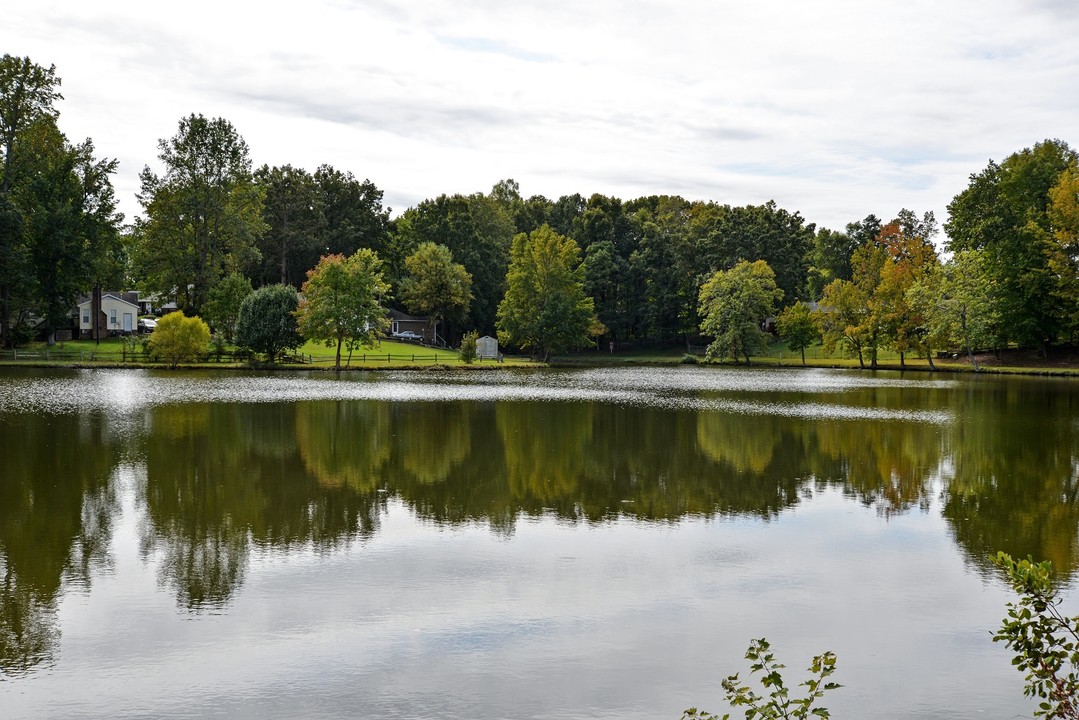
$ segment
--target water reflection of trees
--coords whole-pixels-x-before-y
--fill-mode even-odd
[[[938,475],[942,456],[942,427],[934,425],[905,421],[846,421],[824,420],[807,427],[817,455],[812,469],[814,476],[842,489],[845,494],[877,509],[882,515],[889,516],[917,507],[927,511],[932,495],[931,481]]]
[[[971,562],[989,572],[995,571],[987,559],[1001,549],[1017,557],[1051,560],[1057,569],[1068,576],[1079,569],[1079,479],[1079,436],[1075,433],[1079,416],[1079,397],[1070,385],[1019,380],[966,385],[957,396],[955,406],[957,419],[947,441],[951,464],[943,513],[952,528],[956,541]]]
[[[193,405],[156,408],[147,444],[146,551],[160,553],[162,580],[175,589],[181,605],[195,609],[224,603],[241,582],[253,545],[332,547],[375,531],[388,498],[400,498],[421,518],[438,523],[483,522],[499,533],[511,533],[521,516],[552,515],[565,520],[595,522],[619,517],[670,522],[689,515],[773,518],[819,488],[834,488],[885,516],[929,507],[938,492],[960,547],[979,565],[996,549],[1052,559],[1062,568],[1075,569],[1077,512],[1071,401],[1047,400],[1049,412],[1026,418],[1019,398],[976,392],[962,397],[946,394],[933,399],[934,407],[951,407],[959,419],[953,424],[922,423],[903,419],[819,419],[594,403],[326,401],[268,405]],[[926,408],[925,400],[891,393],[870,399],[898,412]]]
[[[110,482],[117,459],[117,444],[109,434],[106,419],[100,415],[20,416],[7,418],[0,427],[0,467],[4,467],[0,491],[0,673],[17,674],[51,661],[60,633],[55,606],[65,586],[90,587],[91,574],[109,565],[107,550],[118,505],[114,484]]]
[[[218,607],[227,601],[243,579],[253,546],[333,548],[355,537],[370,535],[377,527],[382,506],[374,491],[357,491],[356,486],[310,473],[299,451],[298,410],[290,405],[189,404],[157,407],[153,413],[153,430],[145,440],[147,476],[144,500],[148,519],[142,538],[143,552],[160,556],[160,580],[174,589],[181,606],[194,610]]]

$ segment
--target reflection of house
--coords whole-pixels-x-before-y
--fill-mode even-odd
[[[477,339],[476,344],[477,358],[481,359],[497,359],[499,355],[498,348],[498,340],[490,336],[484,336]]]
[[[101,309],[97,325],[99,338],[112,334],[136,332],[140,310],[137,292],[116,293],[110,292],[101,294]],[[92,311],[93,303],[92,297],[86,297],[77,305],[77,313],[79,336],[84,339],[92,339],[93,333]]]
[[[391,322],[390,337],[410,337],[410,334],[420,337],[426,345],[441,344],[441,339],[437,333],[437,322],[426,316],[413,316],[398,310],[391,309],[386,312]]]

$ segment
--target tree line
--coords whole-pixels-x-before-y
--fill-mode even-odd
[[[971,175],[968,187],[951,201],[944,242],[937,244],[937,218],[903,208],[887,223],[872,213],[840,230],[821,228],[775,203],[739,206],[662,194],[627,200],[604,195],[524,196],[515,180],[499,180],[488,193],[438,195],[392,216],[377,185],[326,163],[311,171],[289,165],[253,167],[247,144],[230,121],[193,114],[180,119],[175,135],[158,141],[158,171],[147,166],[140,175],[140,216],[124,226],[110,182],[117,162],[95,158],[91,140],[72,145],[58,129],[59,78],[54,69],[5,54],[0,63],[0,145],[4,153],[0,189],[0,340],[6,347],[25,340],[34,321],[47,334],[71,324],[68,315],[78,296],[95,288],[128,285],[173,301],[185,314],[205,316],[217,332],[232,339],[238,308],[236,293],[277,284],[301,291],[324,258],[370,253],[378,304],[437,319],[440,336],[451,342],[469,330],[491,334],[540,356],[601,341],[621,347],[690,344],[705,335],[713,355],[746,358],[762,343],[761,329],[772,316],[793,349],[817,341],[874,365],[880,348],[932,357],[933,350],[984,349],[1015,345],[1042,349],[1076,340],[1079,333],[1079,173],[1075,151],[1060,140],[1046,140]],[[340,318],[323,326],[320,338],[339,345],[355,339]]]

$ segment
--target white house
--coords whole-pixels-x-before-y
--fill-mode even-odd
[[[98,324],[99,330],[107,334],[136,332],[137,322],[139,314],[139,306],[114,294],[109,293],[101,295],[101,313]],[[78,304],[78,315],[80,336],[86,338],[91,337],[93,329],[91,316],[92,298]]]

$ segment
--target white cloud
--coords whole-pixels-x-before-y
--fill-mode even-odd
[[[525,194],[609,193],[625,198],[666,192],[736,204],[775,201],[821,225],[840,227],[871,212],[888,217],[902,207],[934,211],[943,221],[947,203],[984,164],[1048,137],[1067,138],[1079,119],[1079,101],[1072,89],[1079,64],[1079,14],[1069,2],[825,2],[550,2],[522,8],[506,2],[392,2],[227,3],[43,2],[10,8],[0,34],[5,51],[56,66],[64,81],[61,126],[72,138],[92,137],[100,153],[121,160],[117,188],[128,214],[136,212],[137,171],[156,162],[156,140],[173,135],[180,116],[193,112],[229,118],[248,141],[254,162],[314,167],[325,162],[376,182],[396,210],[438,193],[486,191],[500,178],[515,177]]]

